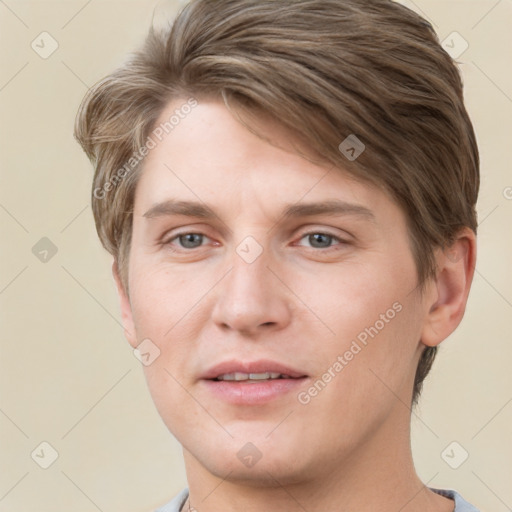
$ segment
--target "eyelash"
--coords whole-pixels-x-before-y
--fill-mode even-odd
[[[320,231],[310,231],[301,234],[299,241],[309,236],[316,235],[321,235],[326,236],[330,239],[339,242],[340,245],[347,245],[349,242],[339,237],[328,232]],[[209,238],[208,236],[202,233],[196,232],[183,232],[175,235],[171,238],[166,241],[164,241],[162,245],[166,246],[170,246],[172,242],[188,235],[196,235],[200,236],[204,238]],[[330,246],[331,247],[322,248],[308,247],[311,249],[318,251],[322,250],[324,251],[339,250],[334,247]],[[192,251],[201,247],[201,246],[194,248],[187,248],[181,247],[180,249],[186,252]]]

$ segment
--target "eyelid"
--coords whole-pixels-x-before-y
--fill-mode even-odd
[[[297,236],[300,238],[302,238],[307,235],[318,234],[324,234],[332,237],[342,242],[349,243],[354,238],[351,234],[346,231],[341,232],[335,232],[329,228],[318,226],[320,227],[306,228],[302,232],[301,230]]]
[[[170,245],[172,241],[174,241],[182,236],[191,235],[196,235],[201,236],[205,239],[212,240],[212,238],[200,231],[191,231],[187,230],[182,232],[174,233],[171,235],[165,234],[161,239],[161,245]],[[203,245],[199,246],[203,248]],[[180,249],[188,250],[184,248]],[[193,249],[188,249],[189,251]]]
[[[193,224],[175,227],[164,232],[158,239],[158,243],[166,244],[178,237],[190,234],[203,235],[203,236],[211,239],[212,238],[205,233],[209,230],[203,223],[197,223],[201,225],[197,226]]]

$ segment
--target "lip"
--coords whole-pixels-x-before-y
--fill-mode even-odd
[[[245,362],[232,360],[223,362],[213,366],[201,378],[201,384],[205,386],[206,390],[217,398],[234,405],[262,405],[299,389],[310,378],[305,373],[275,361],[267,360],[261,360],[250,362]],[[254,373],[274,372],[288,375],[293,378],[253,382],[241,381],[218,381],[212,380],[222,374],[235,372]]]
[[[287,375],[293,378],[307,377],[307,375],[299,370],[292,368],[278,362],[266,359],[262,359],[262,360],[242,362],[244,361],[231,360],[222,362],[215,365],[206,371],[200,378],[204,380],[214,379],[220,375],[225,374],[238,372],[245,373],[256,373],[273,372]]]

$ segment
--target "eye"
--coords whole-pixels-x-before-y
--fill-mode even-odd
[[[336,236],[328,233],[316,231],[314,232],[305,233],[301,236],[300,240],[307,239],[313,248],[322,249],[332,249],[332,242],[335,241],[339,242],[340,244],[344,244],[348,243]]]
[[[300,241],[307,240],[311,248],[316,249],[334,249],[333,242],[338,242],[338,245],[343,244],[347,244],[347,242],[339,237],[329,233],[318,231],[313,231],[311,232],[305,233],[300,237]],[[164,245],[171,246],[171,248],[175,248],[178,242],[178,249],[187,249],[189,250],[196,249],[202,246],[205,240],[211,240],[207,236],[201,233],[191,232],[176,235],[164,242]],[[300,243],[297,245],[304,245]]]
[[[197,248],[201,246],[204,239],[209,239],[203,234],[190,232],[192,233],[185,233],[179,234],[168,240],[163,245],[172,245],[175,240],[179,241],[180,248],[185,249],[193,249]]]

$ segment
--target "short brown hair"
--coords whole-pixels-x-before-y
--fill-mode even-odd
[[[435,274],[434,248],[447,246],[462,227],[468,226],[476,232],[477,223],[475,207],[479,188],[479,156],[473,128],[464,105],[461,75],[451,57],[443,50],[432,26],[416,13],[390,0],[192,0],[180,13],[168,31],[151,28],[143,47],[132,54],[125,64],[90,89],[82,102],[76,121],[75,136],[95,166],[92,205],[97,230],[103,246],[116,258],[124,287],[128,291],[127,269],[131,239],[134,192],[144,159],[133,161],[130,170],[125,165],[145,144],[163,108],[174,98],[216,96],[237,107],[269,114],[302,139],[326,162],[386,189],[406,214],[412,251],[417,265],[419,287]],[[437,347],[426,347],[418,365],[413,392],[414,405],[435,357]],[[356,136],[367,148],[356,160],[348,159],[338,147],[349,135]]]

